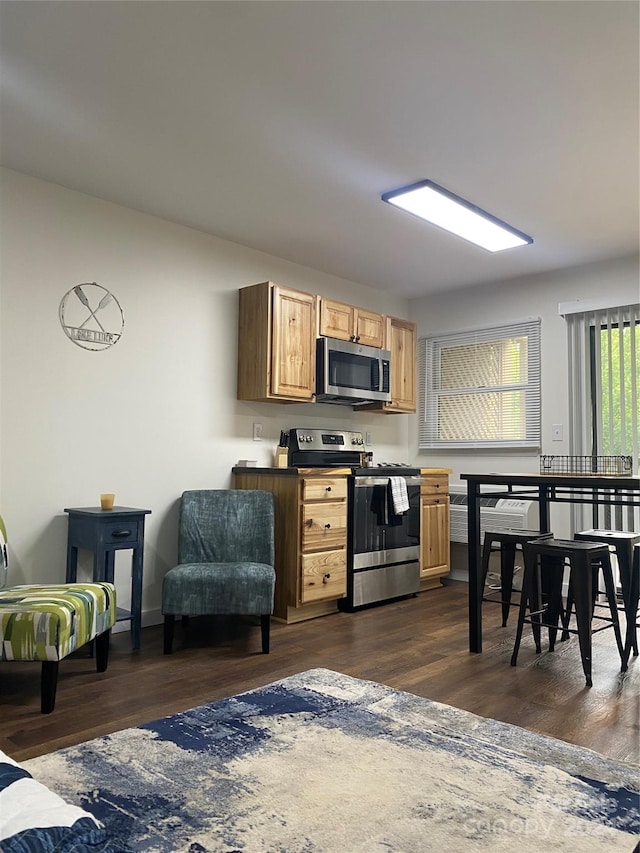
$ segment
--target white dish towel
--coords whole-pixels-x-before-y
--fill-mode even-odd
[[[404,477],[389,477],[393,507],[395,514],[401,514],[409,510],[409,501],[406,481]]]

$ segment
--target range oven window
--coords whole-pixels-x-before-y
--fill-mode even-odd
[[[353,489],[352,518],[352,554],[359,554],[386,551],[420,545],[420,491],[419,478],[406,477],[409,502],[409,510],[400,516],[393,511],[388,477],[354,477]]]

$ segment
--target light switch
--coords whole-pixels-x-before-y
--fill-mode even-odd
[[[262,423],[253,423],[253,441],[261,441],[263,437],[263,427]]]

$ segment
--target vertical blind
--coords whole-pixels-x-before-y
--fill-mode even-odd
[[[419,372],[420,386],[420,418],[419,445],[421,449],[440,448],[540,448],[540,319],[518,323],[468,331],[434,335],[421,339]]]
[[[640,435],[639,411],[640,396],[640,304],[563,314],[567,324],[569,369],[569,403],[570,453],[576,455],[632,455],[633,472],[638,470]],[[598,523],[611,529],[639,529],[638,520],[630,508],[625,512],[620,508],[606,508],[604,519],[596,520],[588,518],[588,508],[576,507],[573,513],[573,522],[576,529]]]

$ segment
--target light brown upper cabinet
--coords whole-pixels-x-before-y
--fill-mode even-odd
[[[390,385],[391,401],[371,403],[360,407],[360,410],[375,411],[385,413],[414,413],[416,409],[416,369],[417,347],[417,325],[407,320],[386,316],[386,333],[384,347],[390,351]]]
[[[383,346],[384,338],[384,316],[378,313],[321,297],[320,302],[320,321],[319,334],[323,336],[341,339],[379,348]]]
[[[417,348],[417,329],[416,324],[406,320],[391,317],[387,317],[386,336],[386,347],[391,353],[390,380],[391,402],[385,405],[392,410],[402,412],[416,412],[416,370]]]
[[[238,400],[297,402],[313,402],[315,390],[316,334],[316,316],[317,296],[283,287],[271,282],[265,282],[239,289],[239,320],[237,396]]]

